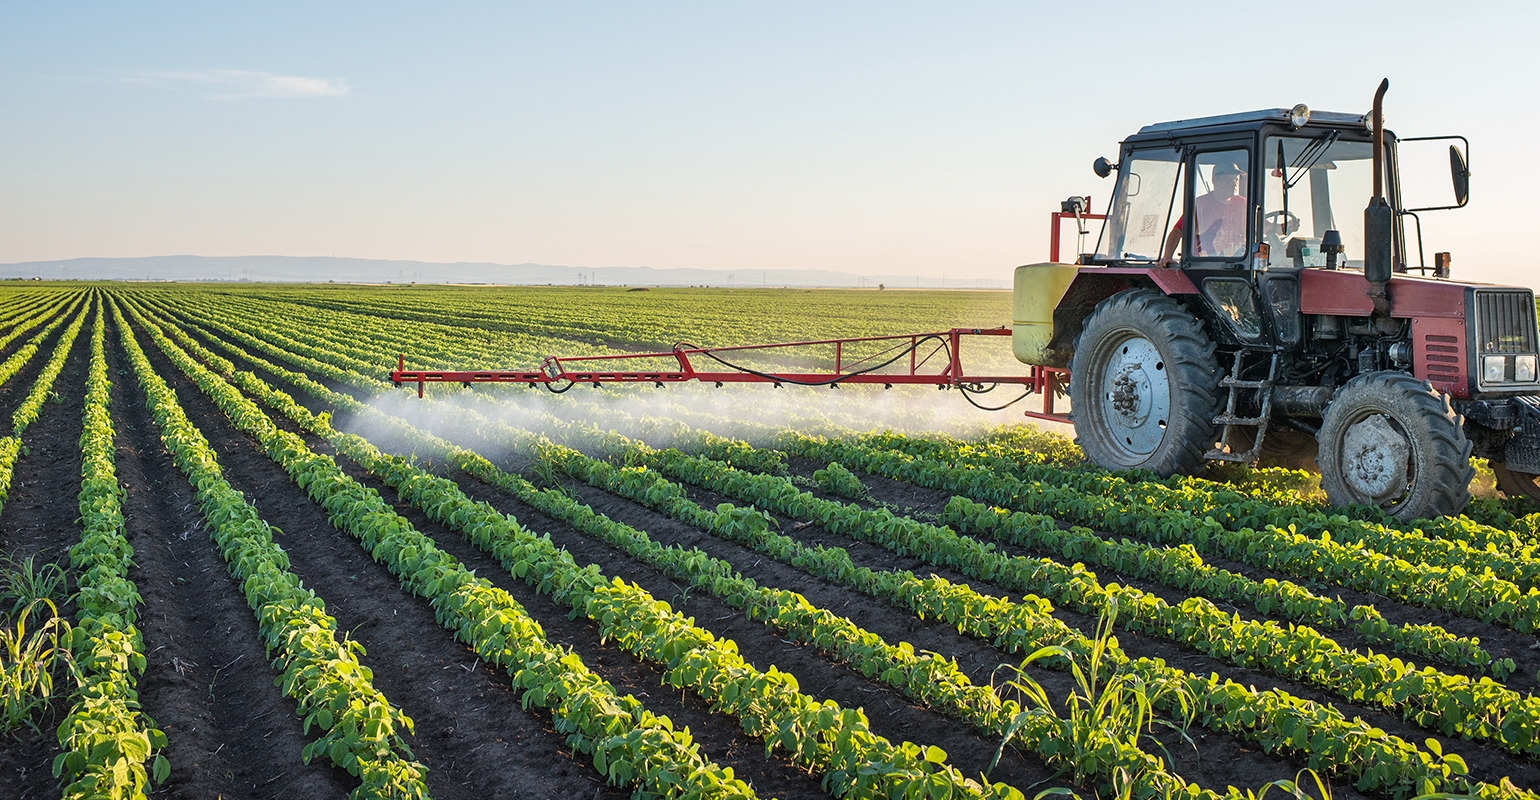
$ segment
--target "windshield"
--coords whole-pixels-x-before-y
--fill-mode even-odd
[[[1160,258],[1167,231],[1172,223],[1171,213],[1182,173],[1181,150],[1167,146],[1150,150],[1137,150],[1125,156],[1119,170],[1118,184],[1098,244],[1096,254],[1099,259],[1116,260],[1154,261]]]
[[[1281,136],[1268,137],[1261,160],[1265,168],[1262,240],[1269,245],[1269,264],[1273,266],[1325,266],[1325,255],[1320,251],[1321,238],[1326,230],[1338,230],[1345,252],[1337,260],[1338,265],[1361,269],[1363,265],[1363,212],[1372,194],[1372,144],[1338,141],[1339,131],[1328,131],[1317,137]]]

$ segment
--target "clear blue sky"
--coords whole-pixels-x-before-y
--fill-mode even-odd
[[[1300,103],[1327,110],[1365,111],[1379,77],[1391,78],[1387,121],[1401,136],[1462,133],[1472,138],[1473,199],[1466,210],[1426,215],[1427,251],[1453,250],[1457,275],[1536,285],[1534,147],[1540,70],[1531,38],[1540,21],[1536,3],[1343,3],[1276,4],[682,3],[617,4],[7,3],[0,5],[0,262],[99,256],[268,254],[731,269],[828,268],[858,272],[1001,278],[1046,254],[1047,216],[1067,194],[1091,194],[1102,207],[1111,183],[1094,178],[1088,164],[1146,122]]]

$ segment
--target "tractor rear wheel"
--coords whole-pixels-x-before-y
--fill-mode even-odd
[[[1327,409],[1317,437],[1323,488],[1333,506],[1373,505],[1404,521],[1460,513],[1470,499],[1469,486],[1475,472],[1470,460],[1472,445],[1463,432],[1461,417],[1452,410],[1448,396],[1404,372],[1383,371],[1361,374],[1339,389]]]
[[[1499,489],[1510,498],[1521,498],[1526,499],[1532,503],[1540,503],[1540,475],[1537,475],[1509,470],[1503,462],[1492,461],[1491,466]]]
[[[1076,343],[1071,366],[1071,420],[1075,424],[1076,440],[1090,461],[1108,469],[1148,469],[1162,476],[1196,473],[1216,438],[1213,422],[1218,402],[1218,370],[1214,355],[1215,347],[1196,318],[1173,299],[1151,289],[1131,289],[1104,300],[1085,321]]]

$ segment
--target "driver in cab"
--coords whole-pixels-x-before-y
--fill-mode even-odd
[[[1246,240],[1248,199],[1246,193],[1246,171],[1233,161],[1225,161],[1215,165],[1212,174],[1212,188],[1204,194],[1195,198],[1193,209],[1195,232],[1193,238],[1193,257],[1227,257],[1243,255]],[[1173,266],[1176,251],[1182,240],[1186,215],[1179,218],[1166,238],[1160,266]]]

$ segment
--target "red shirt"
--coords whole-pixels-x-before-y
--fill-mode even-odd
[[[1223,199],[1214,191],[1195,198],[1195,210],[1199,225],[1194,237],[1193,257],[1224,257],[1244,255],[1246,232],[1246,214],[1248,203],[1245,194],[1237,194]],[[1175,229],[1183,231],[1185,215],[1175,223]]]

